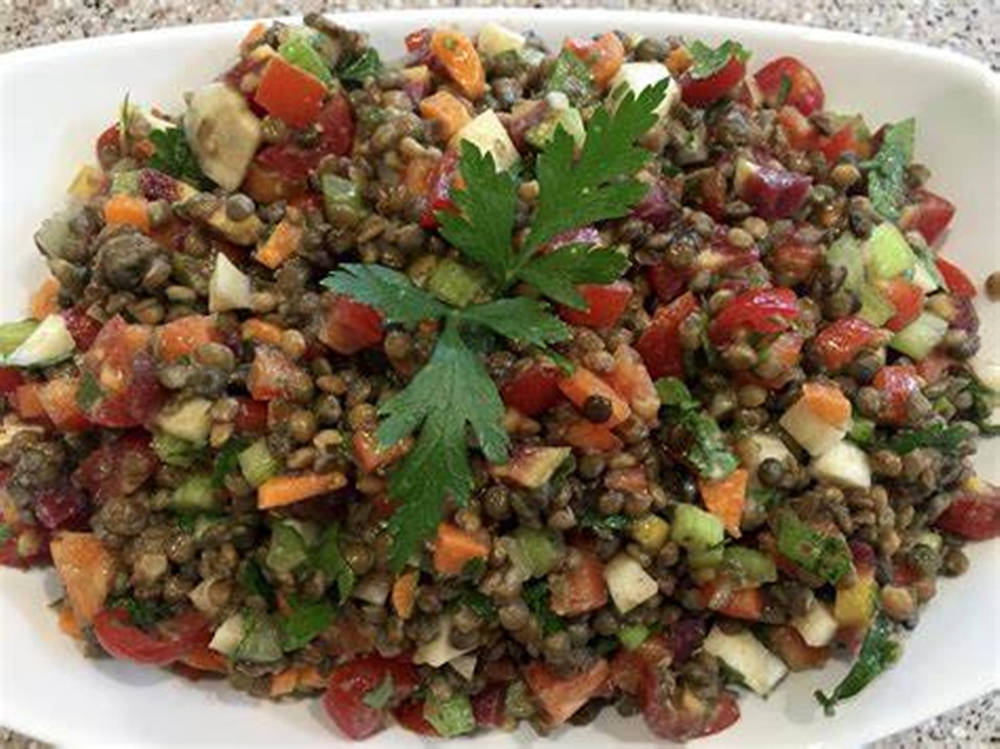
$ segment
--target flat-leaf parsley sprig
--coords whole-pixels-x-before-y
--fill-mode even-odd
[[[463,141],[458,168],[465,186],[450,193],[458,212],[438,212],[441,235],[469,260],[480,266],[491,282],[492,301],[456,309],[413,284],[405,274],[379,265],[343,264],[322,281],[327,288],[379,309],[387,322],[410,326],[428,320],[441,322],[442,330],[430,359],[404,389],[381,404],[377,442],[385,448],[417,432],[414,448],[398,462],[389,477],[388,494],[400,505],[388,523],[393,540],[389,562],[398,571],[436,531],[447,498],[464,507],[474,487],[468,452],[469,431],[488,462],[501,465],[508,459],[509,439],[503,425],[504,405],[478,354],[468,346],[462,335],[484,327],[498,336],[542,349],[569,338],[572,333],[543,300],[527,296],[501,298],[515,284],[526,283],[548,299],[580,309],[586,305],[575,286],[585,283],[610,283],[628,268],[628,257],[614,250],[574,243],[546,253],[541,250],[560,235],[608,219],[622,217],[645,196],[647,188],[635,175],[653,155],[635,143],[658,119],[655,111],[666,95],[666,80],[639,93],[612,97],[615,110],[600,108],[589,121],[584,144],[577,155],[572,137],[561,126],[537,159],[538,201],[527,232],[514,241],[518,182],[510,173],[497,171],[492,156]]]

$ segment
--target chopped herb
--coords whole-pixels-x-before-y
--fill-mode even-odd
[[[854,417],[848,435],[851,440],[859,445],[864,446],[868,445],[874,442],[876,437],[875,424],[872,420],[861,417]]]
[[[249,594],[259,596],[267,602],[269,607],[274,605],[275,599],[275,595],[273,587],[266,578],[257,562],[251,559],[247,561],[240,576],[240,582],[245,591]]]
[[[947,452],[954,452],[963,442],[975,436],[972,430],[960,424],[952,425],[935,424],[929,427],[917,430],[910,430],[897,433],[885,442],[887,448],[901,455],[908,453],[919,448],[937,448]]]
[[[359,55],[339,66],[334,73],[342,80],[357,83],[363,83],[365,79],[377,75],[384,67],[376,49],[368,47]]]
[[[328,601],[322,600],[315,602],[299,602],[291,599],[287,601],[290,610],[278,618],[278,627],[281,635],[282,647],[285,652],[301,649],[328,628],[333,619],[334,611],[333,607]]]
[[[183,468],[189,468],[203,456],[203,450],[197,445],[164,432],[157,432],[151,441],[151,445],[159,460],[168,465]]]
[[[486,572],[486,560],[480,557],[469,560],[463,567],[461,574],[463,578],[474,580],[478,580]]]
[[[248,445],[248,441],[241,438],[230,438],[223,446],[216,456],[211,479],[213,487],[220,488],[224,486],[226,477],[231,473],[239,469],[239,455]]]
[[[375,687],[366,692],[362,698],[362,703],[373,709],[380,710],[387,707],[395,694],[395,684],[391,674],[386,674],[383,680]]]
[[[714,48],[700,41],[695,41],[686,46],[693,61],[687,72],[693,79],[702,79],[707,78],[722,70],[734,56],[740,62],[746,62],[751,54],[737,42],[728,39],[720,45]]]
[[[563,49],[556,58],[545,86],[545,93],[550,93],[556,91],[564,93],[573,106],[577,107],[592,102],[595,98],[597,89],[591,72],[587,65],[569,50]]]
[[[631,522],[629,518],[622,514],[602,515],[592,509],[587,509],[581,516],[578,524],[582,527],[612,533],[619,532],[628,528]]]
[[[655,386],[662,404],[669,407],[675,407],[685,411],[698,409],[702,406],[699,401],[695,399],[683,381],[675,377],[665,377],[656,381]]]
[[[815,698],[823,707],[827,715],[833,715],[835,703],[854,696],[864,689],[874,678],[886,670],[897,661],[901,653],[901,645],[891,638],[892,630],[888,619],[880,613],[866,635],[857,659],[849,672],[837,686],[829,697],[819,689],[815,693]]]
[[[781,511],[778,517],[776,530],[778,550],[783,555],[809,572],[819,576],[834,585],[854,568],[851,553],[846,541],[842,537],[824,534],[816,530],[804,522],[792,510]]]
[[[587,283],[607,284],[618,278],[629,265],[628,257],[618,251],[597,249],[587,245],[574,243],[537,257],[520,272],[520,277],[551,299],[574,308],[583,309],[587,305],[577,289],[578,284]]]
[[[328,581],[337,585],[339,599],[342,603],[347,600],[354,587],[356,580],[355,573],[343,556],[339,544],[339,530],[337,526],[329,526],[323,533],[314,554],[313,563],[316,568],[323,572]]]
[[[914,146],[915,122],[913,117],[886,128],[880,148],[874,158],[865,164],[869,167],[868,178],[868,192],[874,210],[886,220],[894,221],[899,218],[900,211],[906,192],[905,171],[911,160]]]
[[[179,127],[174,127],[161,130],[153,130],[148,137],[156,149],[148,162],[148,166],[187,182],[197,187],[203,187],[210,184],[200,167],[189,145],[183,129]]]
[[[77,390],[75,398],[77,406],[84,412],[89,413],[90,411],[102,397],[102,391],[96,379],[90,371],[84,370],[81,377],[80,384]]]
[[[175,516],[175,521],[178,528],[188,534],[192,534],[195,532],[196,524],[196,515],[189,513],[180,513]]]
[[[161,601],[156,601],[144,599],[140,600],[130,596],[123,596],[110,600],[109,607],[124,609],[128,614],[132,624],[143,629],[148,629],[167,616],[169,612],[167,605]]]
[[[458,599],[459,603],[466,606],[474,612],[480,618],[488,621],[496,615],[496,608],[492,601],[488,596],[473,588],[463,592]]]
[[[677,378],[669,377],[656,381],[656,388],[661,401],[668,409],[667,423],[672,423],[684,433],[686,447],[683,455],[694,469],[704,477],[713,480],[725,477],[738,467],[739,461],[726,445],[724,436],[716,421],[700,408],[700,402],[693,397],[685,384]]]
[[[788,98],[792,85],[792,81],[789,75],[783,73],[781,76],[778,93],[776,99],[776,106],[779,108],[785,104]]]
[[[551,314],[544,303],[528,297],[515,297],[469,307],[464,311],[462,318],[485,327],[511,340],[542,348],[551,343],[566,340],[571,336],[570,330],[562,321]]]
[[[550,593],[545,579],[539,579],[525,585],[522,589],[522,597],[529,609],[538,619],[543,635],[546,636],[565,629],[566,625],[565,621],[551,610],[550,603]]]
[[[998,403],[998,394],[978,381],[973,381],[966,390],[972,395],[973,402],[970,412],[970,418],[980,430],[981,435],[990,437],[1000,434],[1000,425],[994,422],[994,411]]]
[[[749,497],[765,509],[770,509],[780,499],[780,495],[777,489],[763,486],[750,488],[748,492]]]
[[[0,524],[0,544],[5,542],[12,537],[14,533],[13,529],[9,526],[5,524]]]

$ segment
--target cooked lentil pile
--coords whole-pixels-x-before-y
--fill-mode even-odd
[[[417,733],[452,736],[529,721],[540,732],[590,721],[605,707],[643,716],[653,734],[678,741],[720,731],[739,719],[737,689],[767,695],[788,672],[821,667],[833,656],[855,660],[849,676],[816,699],[827,709],[858,692],[898,657],[897,631],[915,626],[938,581],[967,569],[964,543],[1000,534],[1000,498],[970,467],[977,436],[989,433],[999,370],[979,356],[974,284],[937,249],[955,208],[924,186],[929,170],[913,161],[913,119],[869,130],[863,118],[828,111],[817,75],[791,56],[753,68],[742,46],[608,32],[549,51],[538,37],[489,24],[472,37],[448,28],[414,30],[402,61],[385,65],[363,35],[311,14],[303,27],[257,24],[240,44],[238,62],[186,98],[182,115],[143,110],[128,98],[70,188],[72,204],[43,223],[35,240],[52,274],[32,300],[32,318],[0,327],[4,504],[0,561],[18,568],[53,563],[65,587],[58,623],[88,652],[170,668],[187,677],[222,676],[238,689],[272,699],[319,695],[339,731],[363,739],[394,720]]]

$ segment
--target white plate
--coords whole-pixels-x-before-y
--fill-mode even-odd
[[[959,207],[946,250],[979,280],[1000,266],[1000,90],[996,76],[967,58],[906,44],[814,29],[687,15],[616,12],[453,9],[449,10],[343,14],[337,21],[370,33],[383,54],[399,56],[404,33],[421,26],[455,22],[470,31],[490,19],[518,29],[536,29],[554,46],[567,34],[588,34],[614,28],[656,35],[679,33],[714,41],[735,37],[754,52],[751,67],[781,53],[799,56],[817,72],[833,109],[863,112],[871,123],[917,116],[917,156],[935,172],[931,185]],[[23,51],[0,57],[0,245],[7,257],[0,281],[0,312],[4,318],[18,315],[43,269],[30,240],[38,222],[61,204],[66,186],[79,163],[92,160],[93,139],[108,123],[127,90],[136,101],[178,111],[181,93],[214,77],[233,58],[235,45],[249,24],[240,22],[101,38]],[[83,660],[72,641],[59,634],[53,614],[44,607],[57,591],[49,576],[2,570],[0,580],[0,723],[67,746],[160,745],[300,745],[339,742],[316,700],[287,706],[255,701],[216,685],[192,684],[165,673],[120,662]],[[814,688],[831,688],[847,669],[844,664],[788,679],[766,703],[748,694],[741,699],[742,720],[732,729],[702,742],[703,746],[851,746],[896,731],[981,694],[1000,684],[1000,599],[997,592],[1000,543],[970,547],[971,569],[963,578],[941,581],[939,594],[925,610],[899,664],[827,719],[812,698]],[[555,739],[562,745],[656,744],[639,718],[626,721],[607,711],[596,725],[560,732]],[[1000,306],[981,304],[985,350],[1000,353]],[[479,747],[516,746],[531,740],[530,731],[513,735],[496,733],[476,738]],[[1000,481],[1000,444],[985,445],[979,463],[986,476]],[[377,745],[417,746],[425,742],[395,729],[370,742]]]

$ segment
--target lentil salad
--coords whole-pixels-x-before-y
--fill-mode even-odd
[[[340,61],[373,60],[356,35],[324,26],[325,36],[358,48],[324,58],[344,86],[329,82],[315,129],[267,95],[263,66],[294,78],[266,47],[293,61],[288,30],[264,30],[260,80],[240,72],[264,141],[241,185],[199,147],[196,122],[219,103],[193,97],[180,129],[126,107],[104,173],[57,252],[55,219],[39,237],[66,300],[88,303],[55,314],[38,298],[39,326],[12,345],[11,364],[30,365],[10,400],[21,419],[49,430],[24,429],[9,464],[16,554],[53,531],[52,554],[69,592],[66,624],[114,655],[162,665],[225,669],[238,687],[274,695],[329,687],[324,701],[338,725],[356,737],[380,728],[388,710],[404,725],[448,735],[528,717],[540,727],[589,718],[606,703],[643,714],[653,731],[676,739],[720,729],[739,715],[727,686],[739,681],[764,695],[790,666],[819,665],[833,646],[861,651],[853,680],[833,696],[845,698],[892,656],[888,622],[869,603],[876,594],[888,619],[911,626],[938,570],[961,572],[960,538],[995,534],[995,499],[966,476],[973,422],[987,428],[988,376],[973,377],[974,315],[954,270],[913,303],[893,287],[932,272],[919,237],[898,235],[884,217],[927,234],[936,205],[922,194],[919,169],[890,151],[906,141],[905,123],[854,144],[830,158],[839,122],[822,129],[822,105],[794,66],[768,96],[764,69],[755,77],[766,101],[744,100],[742,49],[603,36],[543,61],[529,36],[515,58],[530,60],[520,96],[505,106],[485,31],[477,44],[485,90],[442,62],[463,42],[432,44],[437,31],[417,34],[406,70],[427,65],[425,91],[387,83],[393,68],[350,82]],[[482,213],[461,198],[462,187],[505,194],[454,140],[426,100],[448,92],[474,121],[491,110],[514,148],[493,150],[499,133],[459,136],[517,171],[513,251],[529,246],[550,193],[541,166],[581,121],[583,150],[598,139],[593,124],[605,94],[618,112],[641,100],[650,70],[628,66],[673,58],[667,113],[639,136],[652,155],[634,169],[651,188],[626,211],[585,223],[537,252],[577,261],[610,247],[630,261],[621,280],[571,276],[584,305],[535,277],[502,289],[450,214],[481,230]],[[502,394],[510,460],[492,460],[486,429],[471,418],[469,501],[456,486],[432,541],[395,559],[400,533],[391,520],[424,493],[393,493],[393,482],[420,449],[435,413],[413,396],[420,373],[467,348]],[[482,335],[473,315],[504,297],[529,302],[541,336]],[[376,422],[406,395],[429,413],[398,440],[384,440]],[[417,290],[404,294],[421,312],[413,319],[371,295],[396,279],[378,268],[402,268]],[[791,108],[810,110],[808,142],[791,147]],[[50,341],[72,336],[79,361],[52,365]],[[354,118],[348,154],[332,144],[338,111]],[[538,296],[554,300],[571,338],[540,317]],[[278,199],[252,186],[260,165],[290,194]],[[418,158],[440,167],[421,187],[405,182]],[[290,176],[288,160],[349,156]],[[679,153],[701,126],[705,153],[689,161]],[[87,568],[107,588],[83,592],[73,572]],[[542,102],[536,122],[518,123],[516,104]],[[409,252],[395,233],[415,224],[423,239]],[[77,328],[103,324],[95,342],[76,341]],[[397,209],[384,194],[402,182],[409,193]],[[248,308],[246,292],[276,296]],[[629,181],[626,169],[601,186]],[[79,464],[71,485],[59,478]]]

